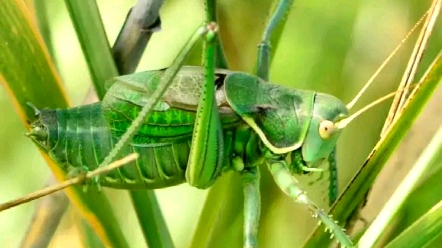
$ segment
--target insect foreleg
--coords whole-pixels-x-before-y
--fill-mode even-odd
[[[321,179],[322,177],[323,169],[321,168],[316,168],[308,167],[304,162],[304,160],[301,153],[297,152],[292,152],[291,155],[291,161],[290,167],[289,167],[293,175],[294,174],[304,174],[310,172],[320,172],[321,174]]]
[[[219,68],[228,69],[228,64],[225,55],[222,42],[219,35],[218,34],[215,38],[214,42],[215,48],[215,68]],[[206,21],[209,22],[213,22],[218,23],[217,8],[217,0],[207,0],[205,1],[206,17]]]
[[[261,199],[260,196],[260,176],[259,167],[255,165],[255,167],[247,169],[242,172],[242,177],[244,196],[244,247],[250,248],[258,246],[258,230],[260,214]]]
[[[284,158],[281,156],[275,155],[274,158],[267,159],[267,162],[269,170],[273,176],[276,183],[281,190],[296,202],[302,204],[306,205],[311,211],[314,217],[319,219],[330,231],[343,246],[347,247],[351,247],[353,246],[351,241],[342,228],[329,216],[321,209],[314,204],[307,196],[305,192],[301,187],[299,182],[291,174],[288,165]]]
[[[336,200],[338,196],[338,171],[336,157],[336,148],[334,148],[332,152],[329,156],[328,158],[329,168],[329,205],[331,206]]]
[[[290,12],[293,0],[281,0],[278,4],[275,11],[272,16],[271,16],[263,34],[262,39],[258,47],[258,61],[257,76],[258,76],[267,81],[269,77],[269,70],[271,61],[270,60],[271,58],[270,53],[271,45],[270,43],[272,39],[277,37],[272,37],[273,33],[278,26],[283,26],[285,23],[284,19],[288,14]],[[279,36],[279,34],[276,35]]]

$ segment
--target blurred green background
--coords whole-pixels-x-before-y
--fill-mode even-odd
[[[339,0],[335,1],[297,0],[292,9],[271,69],[271,81],[292,87],[315,90],[336,95],[346,103],[352,98],[430,5],[430,0],[375,0],[367,1]],[[23,135],[25,131],[4,91],[0,90],[1,119],[0,126],[0,203],[31,192],[43,186],[50,173],[35,146]],[[255,64],[256,50],[271,1],[241,0],[219,0],[220,10],[221,34],[231,69],[251,72]],[[167,67],[190,33],[204,20],[204,7],[201,1],[195,0],[180,1],[170,0],[165,3],[161,12],[162,22],[162,31],[154,35],[137,71]],[[62,1],[53,1],[48,9],[58,69],[63,78],[73,105],[80,105],[90,86],[90,77],[69,16]],[[316,223],[302,206],[297,206],[276,190],[264,191],[263,222],[266,226],[260,230],[264,246],[279,247],[283,244],[296,244],[303,241]],[[378,138],[388,108],[386,103],[359,118],[345,130],[338,145],[340,191],[345,186],[360,166]],[[206,192],[183,185],[156,191],[177,247],[187,247],[191,239]],[[379,77],[373,86],[356,107],[357,109],[379,97],[394,90],[400,79],[414,42],[408,42]],[[32,216],[34,203],[29,203],[0,214],[0,242],[5,247],[17,247]],[[144,244],[131,206],[123,203],[129,199],[124,191],[106,190],[111,200],[115,200],[115,208],[127,239],[133,244]],[[129,9],[135,2],[127,0],[113,1],[97,0],[111,45],[116,37]],[[53,243],[54,247],[69,245],[76,248],[78,240],[72,220],[79,217],[70,211],[58,232],[60,243]],[[309,194],[319,202],[325,197],[326,182],[308,190]],[[428,50],[430,54],[441,47],[442,33],[438,29],[431,39],[437,41]],[[424,57],[423,64],[428,66],[430,60]],[[295,232],[289,226],[300,226]]]

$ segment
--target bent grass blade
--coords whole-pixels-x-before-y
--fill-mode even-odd
[[[96,169],[96,170],[85,173],[69,179],[59,183],[42,189],[34,192],[26,196],[4,203],[0,204],[0,212],[25,203],[29,202],[48,195],[57,192],[66,188],[77,184],[81,184],[96,177],[97,176],[108,173],[132,161],[136,160],[139,156],[136,152],[131,154],[123,158],[113,162],[105,166]]]
[[[410,97],[409,105],[407,110],[401,118],[405,118],[406,120],[400,120],[400,125],[395,124],[396,128],[394,135],[390,133],[388,135],[388,139],[382,136],[380,141],[377,144],[362,167],[347,187],[331,210],[334,217],[341,221],[346,221],[353,212],[348,209],[354,209],[359,206],[357,203],[362,201],[365,197],[366,193],[372,184],[367,182],[373,182],[375,177],[380,170],[381,165],[385,162],[387,158],[411,125],[408,121],[414,120],[425,103],[430,97],[438,82],[431,82],[437,74],[438,62],[432,65],[432,74],[424,81],[424,85],[419,84],[414,88],[414,92],[419,91],[414,97]],[[307,247],[313,247],[318,243],[325,244],[328,236],[320,230],[316,229],[311,236],[307,244]],[[364,183],[356,184],[356,178],[358,181],[363,178]],[[398,92],[403,92],[404,88],[399,88]],[[413,85],[405,87],[406,90],[410,89]],[[355,200],[357,196],[361,200]],[[357,189],[356,187],[361,187]],[[426,93],[419,92],[421,91]]]

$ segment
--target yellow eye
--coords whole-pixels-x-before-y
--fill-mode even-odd
[[[320,137],[323,139],[327,139],[334,133],[336,128],[334,123],[333,122],[328,120],[325,120],[320,123],[319,130]]]

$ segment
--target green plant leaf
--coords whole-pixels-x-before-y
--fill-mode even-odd
[[[34,120],[34,111],[25,102],[31,102],[35,105],[55,108],[68,106],[60,78],[57,73],[35,25],[31,22],[31,18],[23,1],[6,0],[0,2],[0,13],[3,17],[0,21],[0,53],[2,57],[0,64],[0,81],[9,94],[24,125],[28,128],[27,120]],[[112,212],[108,201],[102,193],[91,187],[87,194],[83,193],[82,187],[73,187],[66,190],[70,199],[94,228],[99,231],[99,235],[104,243],[109,246],[128,247]],[[48,156],[43,155],[58,180],[62,180],[66,177],[59,167],[52,163]]]
[[[431,244],[436,239],[441,237],[442,231],[442,200],[432,208],[420,218],[411,226],[404,231],[385,247],[387,248],[406,247],[428,247],[427,245]]]
[[[113,60],[106,34],[102,23],[101,18],[96,1],[67,0],[65,1],[75,28],[87,62],[90,70],[96,92],[100,99],[105,95],[105,82],[113,77],[118,76],[117,69]]]

